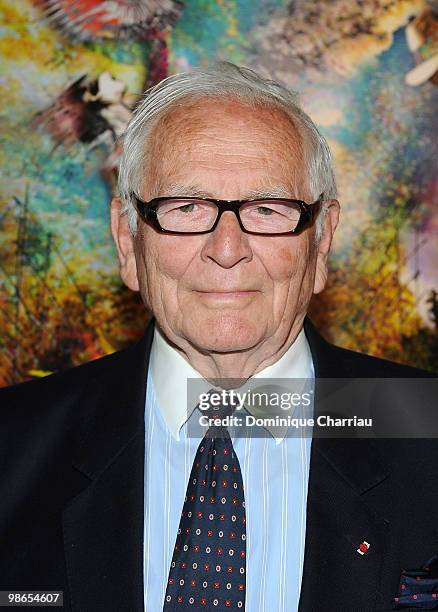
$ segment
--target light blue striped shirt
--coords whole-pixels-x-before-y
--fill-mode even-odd
[[[246,508],[247,548],[246,609],[251,612],[295,612],[298,607],[302,575],[305,538],[306,510],[311,438],[287,437],[283,439],[246,437],[231,437],[242,471]],[[162,611],[168,575],[188,481],[194,458],[200,439],[187,436],[186,387],[188,378],[200,377],[177,351],[167,343],[156,326],[148,375],[145,411],[144,564],[144,599],[146,612]],[[303,329],[290,348],[277,362],[254,376],[261,378],[314,378],[313,366],[309,347]]]

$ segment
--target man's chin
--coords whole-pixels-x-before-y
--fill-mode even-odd
[[[264,328],[263,321],[260,320],[256,321],[237,312],[229,313],[222,312],[204,317],[199,317],[195,327],[186,330],[185,337],[195,346],[203,352],[213,352],[228,353],[249,350],[260,343],[262,339]]]

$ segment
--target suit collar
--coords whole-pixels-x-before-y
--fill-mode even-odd
[[[375,442],[371,439],[363,439],[320,438],[313,440],[313,446],[353,489],[359,494],[364,493],[380,483],[389,475],[386,468],[382,462]],[[325,341],[307,317],[304,324],[305,332],[309,342],[315,370],[316,385],[315,394],[315,406],[317,411],[321,392],[321,379],[326,378],[336,379],[336,384],[343,385],[345,380],[352,377],[352,371],[343,351]]]
[[[105,470],[113,459],[135,435],[141,433],[144,427],[144,411],[147,374],[153,337],[154,323],[152,319],[143,336],[136,344],[125,350],[107,357],[108,366],[96,369],[96,374],[91,378],[83,401],[87,402],[89,409],[83,412],[87,415],[87,420],[81,424],[80,442],[75,450],[73,460],[74,467],[93,480]]]
[[[337,354],[337,347],[327,342],[320,334],[314,326],[310,319],[307,316],[304,321],[304,330],[310,346],[315,372],[315,377],[320,378],[341,378],[349,376],[348,370],[341,355]]]

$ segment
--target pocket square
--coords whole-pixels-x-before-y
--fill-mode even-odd
[[[397,596],[393,598],[393,609],[416,608],[426,610],[438,610],[438,555],[434,555],[421,569],[403,570],[400,579],[399,587]]]

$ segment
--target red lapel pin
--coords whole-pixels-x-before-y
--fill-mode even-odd
[[[370,544],[368,542],[364,541],[363,541],[359,546],[357,550],[358,553],[363,556],[364,555],[368,552],[370,548]]]

